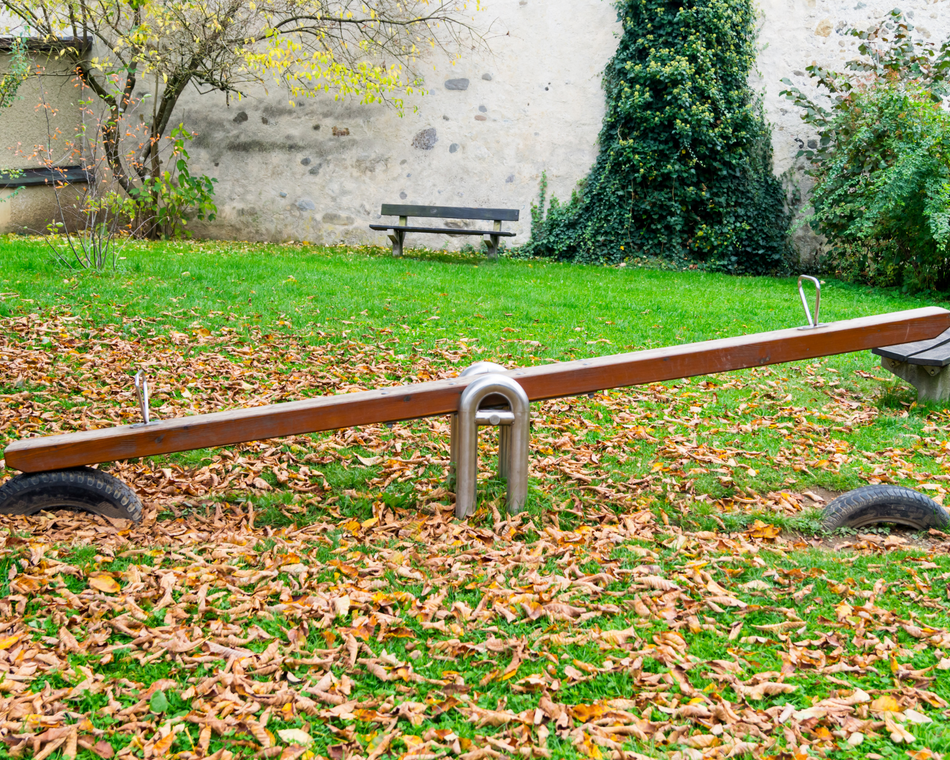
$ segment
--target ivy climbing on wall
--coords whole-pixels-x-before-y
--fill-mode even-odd
[[[636,257],[661,258],[680,267],[696,266],[717,271],[759,274],[781,272],[788,268],[791,251],[788,236],[790,219],[781,182],[773,175],[770,135],[759,101],[747,80],[755,62],[755,17],[752,0],[618,0],[617,7],[624,29],[618,50],[604,72],[607,109],[599,139],[600,152],[590,174],[566,204],[554,198],[545,209],[546,182],[542,180],[540,204],[532,209],[532,238],[525,247],[526,254],[589,263],[615,264]]]

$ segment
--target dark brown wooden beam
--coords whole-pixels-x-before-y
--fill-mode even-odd
[[[461,392],[474,377],[468,377],[295,401],[133,425],[21,440],[5,449],[5,465],[28,473],[78,466],[370,424],[414,419],[455,412]],[[933,338],[950,327],[950,311],[938,308],[926,308],[862,318],[803,329],[789,329],[670,347],[512,370],[505,373],[519,381],[531,401],[581,394],[608,389],[808,359]]]

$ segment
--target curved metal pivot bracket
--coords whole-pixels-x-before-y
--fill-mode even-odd
[[[820,327],[822,326],[819,322],[820,294],[820,283],[818,279],[814,277],[805,275],[801,275],[798,280],[798,289],[802,304],[809,324],[798,329],[802,330]],[[815,290],[815,304],[814,315],[813,317],[805,295],[803,285],[804,279],[814,284]]]
[[[468,385],[461,395],[458,409],[457,446],[456,518],[465,518],[474,512],[476,500],[477,465],[477,428],[479,424],[510,424],[510,436],[507,454],[507,507],[510,514],[521,510],[526,500],[529,453],[529,435],[530,407],[527,394],[516,381],[505,375],[492,373],[483,375]],[[495,394],[503,396],[509,404],[510,412],[479,413],[479,404],[488,397]]]
[[[141,370],[135,375],[134,382],[140,410],[143,420],[143,424],[147,425],[150,421],[149,412],[149,401],[147,380],[144,376],[144,370]]]
[[[456,483],[458,456],[458,415],[452,413],[450,423],[450,461],[447,485],[450,490],[454,490]],[[498,477],[507,478],[507,462],[510,443],[510,423],[479,422],[478,424],[499,424],[499,438]],[[461,372],[459,376],[464,377],[495,372],[505,372],[506,368],[499,364],[487,361],[480,361],[474,363]]]

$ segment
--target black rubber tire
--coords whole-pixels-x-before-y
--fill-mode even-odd
[[[104,472],[86,467],[35,473],[22,473],[7,481],[0,489],[0,513],[14,515],[32,515],[42,510],[69,509],[87,511],[107,517],[140,521],[143,509],[142,503],[129,487],[116,478]]]
[[[872,485],[853,490],[836,498],[825,507],[822,523],[823,528],[830,530],[844,527],[859,528],[875,524],[891,524],[916,530],[926,530],[932,528],[947,528],[950,524],[950,516],[944,508],[925,495],[909,488],[890,485]]]

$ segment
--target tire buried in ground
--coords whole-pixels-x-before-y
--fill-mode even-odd
[[[950,527],[950,516],[944,508],[925,495],[909,488],[890,485],[872,485],[856,489],[842,495],[830,502],[825,509],[821,527],[827,530],[842,528],[860,528],[876,524],[890,524],[915,530]]]
[[[23,473],[12,478],[0,488],[0,513],[14,515],[31,515],[43,510],[67,509],[86,511],[112,518],[126,519],[137,521],[141,519],[143,507],[141,502],[129,487],[111,475],[88,467],[36,473]]]

